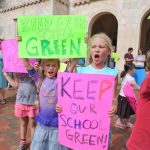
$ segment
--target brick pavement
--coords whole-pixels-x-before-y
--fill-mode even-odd
[[[15,90],[6,90],[6,97],[8,97],[7,102],[8,103],[4,105],[0,105],[0,150],[16,150],[17,144],[18,146],[19,136],[19,120],[14,115],[15,94],[16,93]],[[113,146],[108,150],[126,150],[125,145],[126,142],[130,135],[131,131],[129,128],[124,130],[120,129],[114,127],[114,124],[117,118],[117,116],[114,116],[112,119],[112,124],[111,122],[113,133]],[[31,139],[28,139],[28,144],[30,140]],[[134,117],[131,119],[134,120]],[[29,138],[29,133],[28,136]]]

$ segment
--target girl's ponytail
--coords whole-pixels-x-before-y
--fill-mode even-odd
[[[121,72],[120,76],[121,78],[125,77],[126,73],[125,70]]]
[[[124,66],[124,71],[121,72],[120,76],[121,78],[125,77],[125,76],[129,70],[131,70],[135,68],[135,65],[132,63],[126,63]]]

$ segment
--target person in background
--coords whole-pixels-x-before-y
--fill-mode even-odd
[[[2,54],[1,45],[2,39],[0,39],[0,104],[5,104],[6,103],[5,94],[5,89],[3,88],[7,88],[8,84],[7,85],[7,81],[3,74],[2,69],[3,71],[3,63]]]
[[[128,53],[125,54],[124,57],[126,63],[132,63],[134,60],[134,58],[132,54],[133,50],[133,48],[131,47],[129,48],[128,49]]]
[[[146,77],[145,66],[145,56],[141,50],[139,48],[138,53],[138,54],[136,57],[135,55],[134,62],[136,70],[132,75],[135,79],[136,82],[140,87],[143,81]]]
[[[80,58],[78,61],[77,66],[85,66],[85,58]]]
[[[109,67],[113,69],[115,68],[116,63],[119,59],[119,55],[116,51],[115,46],[113,46],[112,55],[111,53],[110,63]]]
[[[27,141],[26,139],[27,131],[29,123],[30,123],[31,135],[31,140],[35,129],[36,123],[34,119],[35,116],[38,112],[38,106],[36,105],[35,104],[37,89],[34,81],[32,81],[32,80],[27,73],[14,73],[14,78],[11,77],[8,73],[4,72],[3,73],[5,77],[8,81],[12,87],[18,88],[17,91],[16,101],[15,106],[15,116],[19,118],[20,120],[20,141],[17,150],[27,150]],[[35,67],[38,71],[38,65],[35,65]]]
[[[124,129],[127,127],[132,128],[133,126],[133,125],[130,121],[130,116],[134,114],[134,112],[127,99],[127,97],[126,97],[123,89],[127,82],[135,89],[139,89],[139,87],[136,83],[134,78],[131,76],[134,72],[135,71],[135,67],[133,63],[126,63],[124,66],[124,71],[123,71],[121,76],[123,79],[121,84],[121,88],[118,98],[118,109],[117,114],[119,118],[118,118],[116,122],[115,127],[119,128]],[[125,122],[125,123],[123,122],[124,120]]]
[[[150,148],[150,51],[148,51],[146,61],[148,70],[149,70],[147,75],[140,88],[140,95],[137,106],[136,117],[136,121],[133,129],[129,139],[128,140],[127,145],[126,145],[128,150],[149,150]]]

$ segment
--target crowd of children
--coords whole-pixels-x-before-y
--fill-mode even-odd
[[[18,89],[16,98],[15,111],[15,115],[20,118],[20,142],[17,150],[27,150],[26,140],[27,126],[30,121],[31,137],[31,143],[30,150],[65,150],[70,149],[58,143],[58,113],[64,110],[58,104],[57,85],[57,75],[60,65],[59,59],[46,59],[42,60],[41,64],[42,72],[39,68],[38,64],[35,64],[35,67],[32,67],[27,59],[23,59],[26,68],[29,74],[17,73],[12,79],[7,72],[3,73],[6,78],[11,85],[19,88]],[[132,76],[135,70],[135,66],[131,63],[125,64],[124,69],[124,73],[122,73],[122,78],[121,89],[117,100],[117,96],[118,70],[107,67],[106,63],[111,54],[113,47],[110,39],[105,33],[101,33],[93,36],[89,41],[90,64],[86,66],[80,66],[76,67],[79,59],[72,59],[66,68],[66,72],[73,72],[74,70],[78,73],[91,74],[96,74],[111,75],[115,77],[115,83],[114,96],[112,108],[108,112],[110,117],[117,113],[118,117],[119,117],[115,125],[117,127],[123,129],[127,127],[133,128],[133,125],[130,121],[130,115],[134,114],[134,113],[124,93],[123,88],[126,82],[129,82],[134,89],[140,89]],[[148,114],[143,111],[142,105],[146,105],[149,104],[149,100],[148,93],[150,88],[148,84],[149,78],[149,73],[148,76],[143,83],[142,88],[140,93],[139,110],[137,117],[136,123],[131,138],[128,143],[129,150],[141,150],[137,148],[133,148],[133,141],[138,143],[141,147],[144,146],[137,140],[138,136],[141,136],[148,139],[148,135],[144,135],[144,130],[139,127],[141,117],[145,122],[149,121]],[[110,147],[112,143],[111,135],[110,133],[109,143]],[[150,64],[149,55],[148,53],[147,64]],[[145,146],[149,145],[149,143],[145,141]],[[144,113],[147,117],[142,118]],[[36,100],[39,100],[39,103],[35,103]],[[136,131],[143,132],[138,134]],[[149,134],[148,130],[146,134]],[[142,149],[143,150],[148,150],[143,148]],[[146,106],[148,112],[148,107]],[[146,127],[146,125],[142,127]]]

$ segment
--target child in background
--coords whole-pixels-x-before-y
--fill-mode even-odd
[[[133,126],[133,125],[130,121],[130,116],[134,114],[134,112],[130,105],[130,104],[127,99],[125,95],[123,90],[125,85],[126,85],[127,81],[134,89],[139,89],[139,87],[136,83],[134,78],[131,75],[134,73],[135,69],[135,65],[132,63],[126,63],[124,66],[124,71],[123,71],[121,76],[123,79],[121,84],[121,88],[118,98],[118,109],[117,114],[119,118],[118,119],[116,122],[115,127],[119,128],[124,129],[127,127],[128,127],[132,128]],[[125,119],[125,123],[123,123],[123,119]]]
[[[127,143],[127,146],[128,150],[149,150],[150,148],[150,72],[149,70],[146,78],[143,82],[140,89],[140,97],[138,101],[136,115],[136,121],[133,130],[129,139]],[[147,67],[150,71],[150,51],[148,51],[147,56],[146,63],[147,61]]]
[[[92,37],[89,46],[89,50],[91,58],[89,59],[91,62],[91,64],[87,66],[81,66],[76,68],[76,72],[81,73],[97,74],[110,75],[114,76],[116,78],[115,83],[115,87],[114,96],[113,105],[111,109],[109,111],[109,115],[112,116],[116,113],[117,109],[117,101],[115,97],[116,97],[117,85],[118,77],[117,79],[118,70],[116,69],[112,69],[106,66],[106,63],[109,56],[111,55],[112,49],[111,39],[105,34],[103,33],[99,33],[101,34],[97,34]],[[72,72],[74,69],[78,61],[78,59],[73,59],[67,69],[69,71],[67,72]],[[109,144],[110,147],[112,144],[111,133],[112,133],[110,129]],[[57,112],[59,112],[63,109],[58,104],[56,108]]]
[[[2,39],[0,39],[0,104],[6,104],[5,93],[5,89],[3,89],[7,87],[7,81],[4,76],[2,72],[3,68],[3,63],[2,54],[1,45]]]
[[[27,127],[30,121],[31,137],[32,139],[33,134],[35,129],[36,123],[34,119],[35,116],[38,112],[38,108],[33,105],[35,100],[36,94],[36,86],[34,81],[30,78],[28,74],[22,73],[16,73],[14,77],[15,78],[10,77],[8,73],[4,72],[3,73],[5,77],[8,81],[13,87],[17,87],[18,88],[17,92],[15,108],[15,116],[20,118],[20,142],[17,150],[27,150],[26,140],[27,128]]]
[[[29,63],[28,59],[24,59],[24,64],[27,69],[29,74],[36,83],[37,86],[39,90],[40,109],[39,113],[36,117],[37,125],[32,141],[30,149],[33,150],[67,150],[67,148],[62,145],[58,144],[58,114],[56,110],[55,106],[57,102],[57,73],[59,69],[60,65],[60,63],[59,59],[47,59],[43,60],[42,65],[44,73],[43,76],[37,72],[35,70]]]

